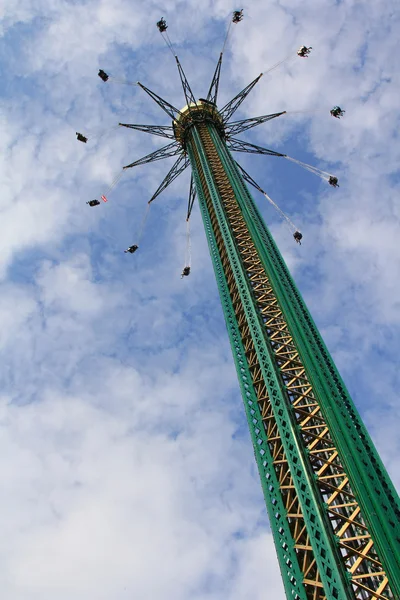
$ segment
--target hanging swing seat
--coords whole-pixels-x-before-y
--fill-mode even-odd
[[[100,69],[98,73],[98,75],[102,80],[103,82],[107,82],[109,78],[109,76],[104,70]]]
[[[168,26],[164,18],[163,17],[157,22],[157,26],[160,32],[162,33],[166,31],[168,27]]]
[[[132,254],[138,250],[138,245],[133,245],[131,246],[124,251],[125,253],[129,253],[128,252]]]

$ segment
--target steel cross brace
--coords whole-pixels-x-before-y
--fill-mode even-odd
[[[147,125],[137,124],[128,124],[120,123],[117,125],[133,129],[159,136],[170,139],[175,139],[172,126]]]
[[[148,203],[152,203],[155,198],[161,194],[189,165],[189,160],[186,155],[182,153],[174,164],[161,183],[151,198]]]
[[[280,153],[243,141],[236,138],[231,138],[227,144],[229,150],[234,151],[257,154],[284,157],[287,155]]]
[[[220,113],[225,124],[236,111],[263,75],[262,73],[249,84],[221,109]]]
[[[145,164],[166,158],[178,155],[182,152],[182,148],[177,142],[173,142],[145,156],[130,164],[123,167],[123,169],[126,169]]]
[[[286,110],[281,112],[257,117],[232,122],[226,125],[225,129],[226,137],[228,137],[242,133],[242,132],[259,125],[265,122],[280,116],[286,114]]]

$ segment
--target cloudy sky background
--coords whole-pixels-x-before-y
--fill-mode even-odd
[[[146,204],[173,161],[158,162],[127,173],[106,204],[91,210],[84,202],[103,193],[122,166],[163,145],[163,140],[137,132],[111,129],[118,122],[169,124],[167,116],[137,87],[102,83],[96,74],[99,67],[130,81],[139,80],[177,106],[184,105],[175,64],[154,24],[162,15],[196,95],[201,97],[208,89],[231,11],[239,7],[229,1],[165,3],[127,1],[4,0],[1,16],[0,259],[1,292],[0,515],[0,585],[6,600],[143,600],[245,600],[284,599],[214,278],[197,206],[192,217],[192,275],[181,281],[185,250],[185,215],[189,177],[183,176],[153,204],[139,252],[132,256],[122,250],[134,242]],[[400,295],[398,98],[400,87],[396,45],[400,31],[400,10],[396,1],[257,1],[245,8],[245,20],[231,32],[221,79],[220,107],[257,75],[305,43],[314,47],[309,60],[294,60],[263,77],[236,117],[241,118],[283,110],[294,111],[241,136],[318,166],[339,176],[339,190],[283,159],[237,155],[241,163],[291,217],[305,235],[300,248],[261,196],[253,194],[282,251],[396,484],[400,486],[398,414]],[[75,131],[107,133],[85,145],[76,141]],[[328,116],[334,103],[348,111],[341,122]]]

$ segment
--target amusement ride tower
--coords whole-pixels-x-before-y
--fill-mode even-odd
[[[149,202],[157,196],[189,165],[192,171],[187,219],[197,196],[201,212],[240,385],[247,419],[287,598],[293,600],[335,600],[400,599],[400,504],[396,491],[292,277],[246,186],[245,180],[263,191],[232,157],[233,150],[287,157],[282,154],[236,139],[235,135],[285,112],[232,122],[231,117],[262,76],[258,77],[221,109],[217,108],[218,90],[223,53],[221,53],[207,97],[196,101],[177,56],[176,60],[187,105],[180,111],[138,82],[140,87],[152,97],[173,121],[171,126],[119,124],[173,140],[166,146],[129,165],[124,169],[174,155],[179,157]]]

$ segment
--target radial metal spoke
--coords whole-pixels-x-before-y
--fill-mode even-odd
[[[271,120],[284,114],[286,114],[286,110],[281,112],[252,118],[232,122],[226,125],[225,130],[227,138],[234,135],[237,135],[249,129],[259,125],[267,121]]]
[[[186,101],[186,103],[189,107],[191,103],[197,104],[196,103],[196,101],[185,74],[177,56],[175,56],[176,61],[181,82]]]
[[[213,77],[207,96],[207,100],[215,104],[217,103],[218,92],[219,86],[220,77],[222,62],[223,53],[221,52]]]
[[[119,125],[124,127],[133,129],[159,136],[170,139],[175,139],[172,126],[145,125],[139,124],[129,124],[119,123]]]
[[[289,225],[293,230],[298,231],[296,226],[286,214],[282,210],[257,183],[245,170],[239,163],[235,161],[237,166],[240,170],[245,181],[250,184],[262,194],[278,212],[281,216]]]
[[[263,194],[265,193],[264,191],[255,181],[245,170],[239,163],[235,161],[243,176],[244,180],[250,184]]]
[[[178,109],[153,92],[145,86],[139,82],[137,83],[165,112],[169,115],[172,120],[175,120],[176,116],[180,115],[181,113]]]
[[[149,201],[149,204],[158,196],[189,166],[189,160],[186,155],[182,153],[174,164],[161,183]]]
[[[178,155],[182,152],[182,148],[177,142],[173,142],[145,156],[130,164],[123,167],[123,169],[126,169],[145,164],[166,158]]]
[[[189,195],[188,201],[187,220],[190,218],[197,192],[196,189],[194,181],[193,174],[192,173],[191,177]]]
[[[263,72],[249,84],[221,109],[220,113],[225,123],[229,121],[230,118],[236,111],[263,75]]]
[[[286,157],[286,155],[281,153],[276,152],[272,150],[264,148],[254,144],[240,140],[236,138],[231,138],[227,143],[229,150],[234,151],[249,153],[275,156]]]

